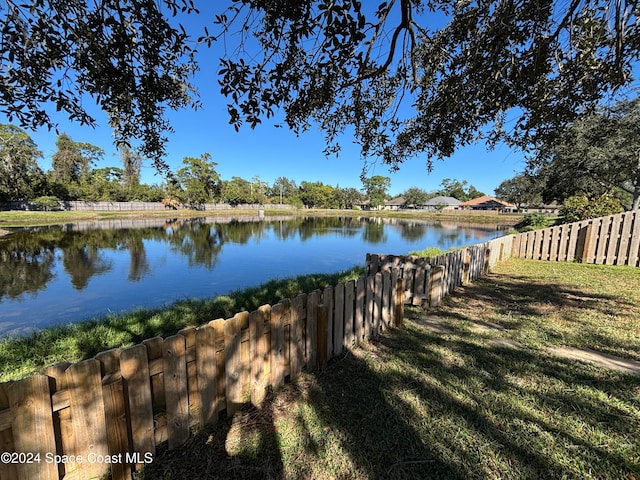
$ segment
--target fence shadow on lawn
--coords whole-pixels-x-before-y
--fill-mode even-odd
[[[499,348],[465,331],[435,332],[430,329],[421,310],[410,308],[403,329],[393,329],[362,347],[330,362],[327,369],[319,373],[308,373],[269,396],[258,410],[247,406],[241,416],[198,434],[177,450],[159,452],[154,464],[148,466],[141,478],[433,478],[629,478],[640,471],[638,430],[640,419],[640,379],[628,377],[572,361],[552,357],[535,350]]]
[[[602,353],[640,360],[640,345],[635,334],[625,334],[626,327],[640,317],[640,305],[632,298],[626,298],[618,292],[622,285],[617,286],[612,278],[612,286],[606,292],[598,293],[590,289],[564,283],[560,280],[551,278],[541,281],[526,275],[508,275],[508,282],[503,272],[488,275],[470,285],[460,287],[448,297],[443,304],[432,311],[432,315],[441,315],[452,321],[465,321],[472,325],[479,325],[485,316],[491,316],[492,326],[505,331],[512,338],[523,339],[527,338],[535,343],[540,342],[570,345],[575,347],[594,346]],[[620,272],[627,267],[614,267]]]

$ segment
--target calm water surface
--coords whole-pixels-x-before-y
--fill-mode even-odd
[[[495,238],[504,233],[495,226],[474,226],[409,220],[356,217],[303,217],[299,218],[258,219],[132,220],[109,221],[12,230],[10,234],[0,239],[0,335],[24,333],[34,329],[142,307],[158,307],[184,298],[203,298],[228,293],[233,290],[258,285],[268,280],[315,272],[329,273],[364,264],[366,253],[404,254],[431,246],[447,249]]]

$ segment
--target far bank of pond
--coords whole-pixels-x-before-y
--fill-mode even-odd
[[[0,334],[21,333],[58,324],[70,323],[115,312],[129,311],[140,307],[155,308],[180,300],[210,298],[243,288],[255,286],[272,279],[286,278],[313,273],[327,273],[363,265],[367,253],[403,254],[433,246],[444,250],[496,238],[509,228],[496,224],[476,224],[418,219],[359,216],[219,216],[194,219],[153,217],[144,219],[121,218],[116,220],[80,221],[54,226],[7,228],[11,233],[0,239]]]
[[[186,218],[244,217],[259,217],[261,211],[266,218],[274,216],[308,217],[313,216],[348,216],[415,219],[419,220],[442,221],[478,224],[515,225],[524,217],[520,214],[504,214],[493,211],[451,211],[437,212],[410,209],[396,210],[346,210],[324,209],[280,209],[272,205],[265,205],[264,208],[258,209],[235,208],[226,210],[202,210],[184,209],[160,211],[77,211],[0,211],[0,230],[10,227],[19,227],[53,225],[83,221],[91,221],[113,219]]]

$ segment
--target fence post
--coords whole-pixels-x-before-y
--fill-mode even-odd
[[[324,369],[328,362],[328,354],[327,350],[328,338],[328,315],[329,311],[328,307],[323,304],[319,304],[317,307],[317,357],[318,365],[320,370]]]
[[[485,256],[484,267],[482,275],[485,275],[489,273],[490,269],[490,260],[491,252],[490,248],[487,248],[485,252]]]
[[[444,266],[440,265],[436,265],[432,267],[431,272],[429,290],[429,306],[436,306],[440,303],[442,296],[443,281],[444,271]]]

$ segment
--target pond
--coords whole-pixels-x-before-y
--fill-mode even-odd
[[[262,283],[268,280],[312,273],[331,273],[364,264],[366,253],[404,254],[431,246],[447,249],[500,237],[505,231],[495,225],[472,225],[414,220],[362,217],[216,218],[175,219],[117,220],[15,229],[0,239],[0,336],[25,333],[34,329],[145,307],[157,307],[188,298],[206,298]]]

